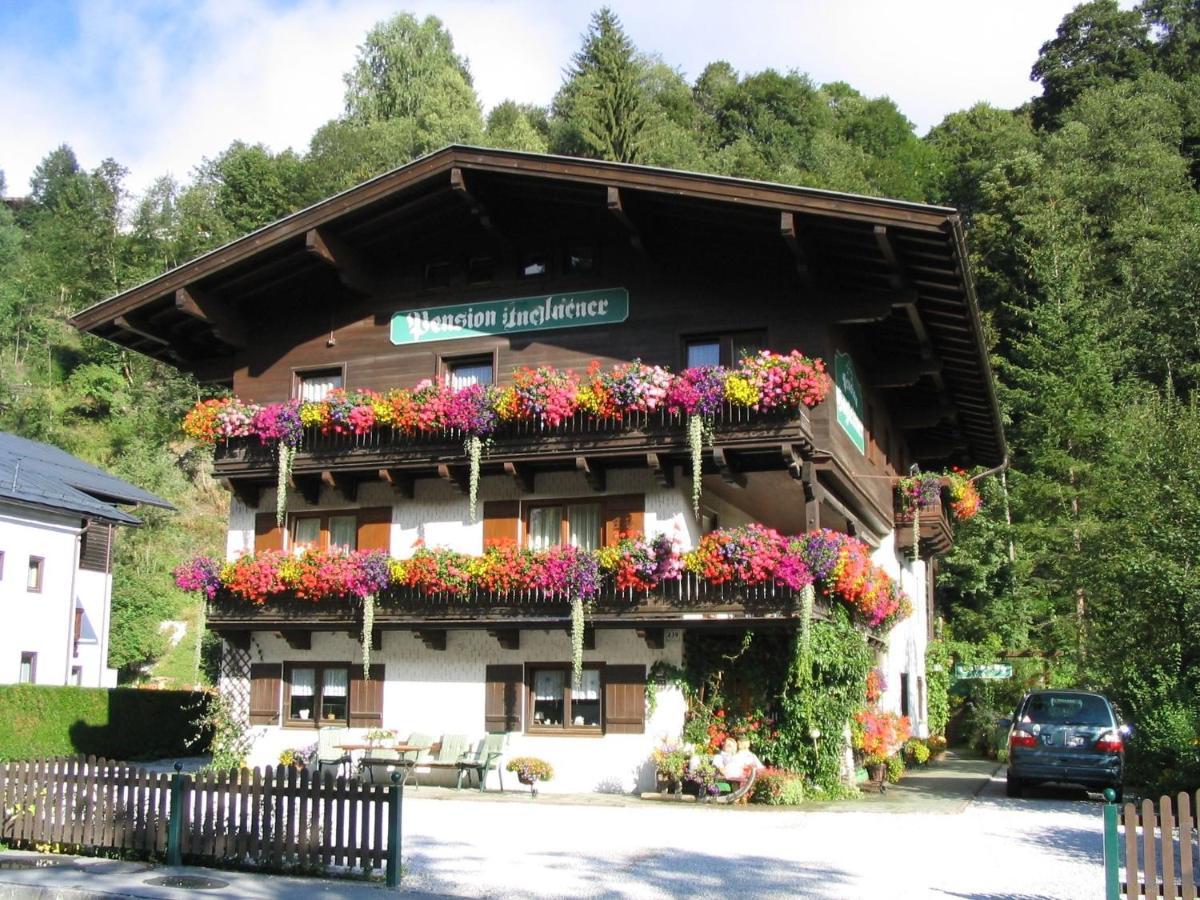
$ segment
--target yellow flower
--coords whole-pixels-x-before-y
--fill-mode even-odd
[[[725,382],[725,394],[728,401],[735,405],[750,407],[756,405],[760,399],[760,395],[756,387],[744,375],[733,373],[728,376]]]
[[[301,404],[299,413],[302,424],[307,427],[325,424],[328,418],[328,409],[324,403],[305,402]]]
[[[388,563],[390,580],[394,584],[399,584],[406,578],[406,567],[403,561],[396,559],[390,559]]]

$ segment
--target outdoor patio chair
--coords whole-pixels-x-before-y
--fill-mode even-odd
[[[394,750],[386,748],[373,748],[360,762],[360,775],[365,775],[364,780],[368,780],[372,783],[389,783],[389,771],[395,769],[406,771],[399,753]]]
[[[469,786],[471,773],[478,779],[478,787],[481,792],[486,789],[486,778],[489,771],[494,769],[497,773],[501,792],[503,792],[502,772],[496,761],[502,756],[507,734],[503,733],[490,733],[482,740],[477,748],[462,755],[458,761],[458,776],[456,789],[460,789],[465,775]]]
[[[318,728],[318,742],[317,755],[318,775],[323,776],[326,771],[332,771],[339,774],[348,775],[351,761],[351,756],[349,752],[338,749],[337,745],[348,741],[349,729],[341,726],[327,726]]]
[[[432,759],[429,749],[419,751],[407,751],[401,756],[400,765],[407,768],[414,788],[419,787],[416,768],[420,764],[424,764]],[[432,738],[428,735],[420,733],[411,733],[406,743],[411,746],[422,746],[428,748],[432,746]]]
[[[431,759],[418,761],[417,765],[431,769],[444,769],[457,770],[459,761],[469,749],[469,739],[464,735],[443,735],[437,754]]]

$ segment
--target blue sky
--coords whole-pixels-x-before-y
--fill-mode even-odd
[[[23,193],[36,162],[60,143],[69,143],[87,168],[110,156],[130,170],[129,187],[137,192],[166,172],[183,181],[203,158],[214,156],[235,139],[303,150],[316,127],[341,112],[343,74],[353,62],[357,45],[374,23],[399,11],[437,15],[448,25],[459,52],[467,56],[485,109],[506,98],[547,104],[598,0],[452,0],[400,3],[383,0],[28,0],[0,0],[0,168],[6,172],[9,193]],[[723,58],[745,73],[771,67],[804,71],[819,83],[843,79],[868,95],[890,95],[923,133],[946,114],[981,100],[1012,107],[1038,92],[1027,76],[1041,43],[1049,37],[1074,0],[745,0],[735,3],[706,0],[610,0],[640,50],[655,51],[693,80],[708,62]]]

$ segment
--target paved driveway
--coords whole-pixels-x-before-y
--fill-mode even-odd
[[[614,898],[710,897],[810,897],[1081,898],[1102,896],[1101,802],[1080,792],[1045,790],[1021,801],[1005,798],[1002,777],[992,777],[974,799],[947,775],[941,789],[935,780],[856,803],[783,811],[760,808],[701,808],[642,803],[634,807],[560,805],[546,800],[490,803],[422,798],[408,793],[405,808],[406,889],[471,897],[591,897]],[[982,784],[976,762],[974,788]]]

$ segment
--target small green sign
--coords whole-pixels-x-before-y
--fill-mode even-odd
[[[866,447],[863,419],[863,397],[860,383],[850,356],[839,351],[835,356],[835,403],[837,422],[861,453],[865,453]]]
[[[1013,665],[1005,663],[995,663],[976,665],[956,665],[954,669],[955,678],[964,679],[1001,680],[1011,679],[1013,673]]]
[[[391,319],[390,338],[394,345],[462,339],[481,336],[591,326],[623,322],[628,318],[629,298],[626,288],[611,288],[417,309],[394,313]]]

